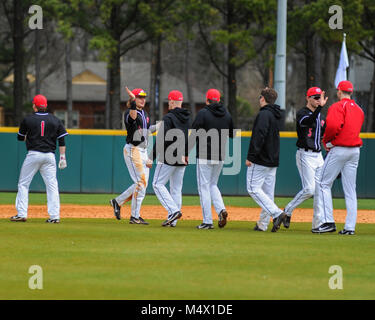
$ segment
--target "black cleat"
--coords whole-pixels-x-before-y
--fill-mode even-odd
[[[264,230],[260,229],[258,225],[256,224],[253,230],[255,231],[259,231],[264,232]]]
[[[182,217],[182,213],[179,211],[176,212],[169,217],[162,223],[162,226],[170,225],[172,223],[176,220],[180,219]]]
[[[284,227],[288,229],[290,226],[291,217],[290,215],[286,215],[285,219],[282,221]]]
[[[17,222],[26,222],[27,220],[26,218],[18,216],[17,214],[16,216],[12,216],[10,219],[10,221]]]
[[[336,230],[336,228],[335,223],[325,223],[320,226],[311,230],[312,233],[316,233],[321,234],[319,233],[335,232]]]
[[[50,218],[46,220],[46,223],[53,223],[57,224],[61,222],[60,221],[59,219],[50,219]]]
[[[355,231],[353,230],[348,230],[344,229],[340,231],[339,230],[338,234],[343,235],[355,235]]]
[[[282,223],[286,216],[285,212],[282,212],[279,216],[273,219],[273,227],[271,231],[272,232],[277,232],[280,227],[281,223]]]
[[[223,228],[226,225],[227,221],[228,214],[226,210],[224,208],[220,213],[218,217],[219,217],[218,226],[219,228]]]
[[[138,219],[140,224],[147,225],[149,225],[149,223],[145,221],[142,217],[139,217]]]
[[[121,220],[121,215],[120,213],[121,207],[120,207],[115,199],[113,199],[109,201],[114,210],[114,214],[117,220]]]
[[[203,223],[199,225],[195,228],[200,229],[214,229],[214,228],[213,224],[209,224]]]

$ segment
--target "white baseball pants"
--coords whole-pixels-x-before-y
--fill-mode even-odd
[[[56,177],[56,164],[55,155],[52,153],[44,153],[36,151],[29,151],[27,154],[22,166],[20,173],[18,185],[18,191],[16,199],[16,207],[18,216],[26,218],[27,219],[29,186],[35,174],[39,171],[46,186],[48,213],[51,219],[60,219],[60,203],[57,178]]]
[[[254,200],[262,209],[262,210],[258,226],[263,230],[266,230],[269,223],[270,217],[275,218],[279,216],[283,211],[275,204],[273,199],[274,195],[274,191],[276,176],[277,167],[266,167],[253,163],[247,170],[247,190],[249,194]]]
[[[155,171],[153,181],[153,188],[156,195],[160,202],[167,211],[168,213],[168,218],[176,212],[181,211],[182,201],[182,193],[183,179],[186,166],[171,166],[164,163],[158,162]],[[165,185],[169,182],[170,193]],[[176,225],[177,223],[177,219],[171,224]]]
[[[284,211],[287,215],[292,215],[293,210],[306,200],[313,196],[315,192],[315,182],[318,178],[324,162],[321,152],[306,151],[302,149],[298,149],[296,153],[296,164],[301,178],[302,188],[291,201],[287,204]]]
[[[219,215],[221,211],[225,209],[225,206],[219,189],[217,185],[221,171],[223,167],[224,161],[217,161],[202,159],[198,158],[196,163],[197,181],[198,192],[200,197],[200,202],[202,209],[203,219],[203,223],[209,224],[213,224],[212,214],[211,207],[211,201],[213,205],[217,214]]]
[[[124,155],[124,159],[130,175],[134,183],[120,195],[115,199],[120,206],[127,202],[131,200],[131,215],[136,218],[139,218],[140,214],[141,205],[144,198],[146,194],[146,189],[148,184],[149,174],[149,168],[147,168],[146,164],[148,157],[146,148],[138,147],[131,144],[126,144],[123,150]]]
[[[322,168],[320,177],[316,184],[314,204],[314,218],[317,222],[317,227],[324,223],[334,223],[332,197],[331,189],[334,181],[341,171],[341,178],[345,199],[347,213],[345,225],[344,229],[355,231],[357,215],[356,175],[360,154],[360,147],[343,147],[335,146],[329,151]]]

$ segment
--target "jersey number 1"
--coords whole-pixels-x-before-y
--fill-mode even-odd
[[[41,136],[44,137],[45,127],[45,121],[41,121]]]

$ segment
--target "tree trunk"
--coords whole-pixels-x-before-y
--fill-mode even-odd
[[[67,128],[72,128],[73,125],[72,120],[73,103],[72,92],[72,77],[71,56],[71,44],[70,40],[66,40],[65,47],[65,60],[66,82],[66,91],[67,113]]]
[[[370,95],[368,107],[367,122],[366,131],[368,132],[372,132],[375,130],[374,126],[375,120],[375,111],[374,113],[375,107],[375,62],[374,65],[373,75],[370,88]]]
[[[227,85],[228,83],[228,107],[231,114],[235,127],[237,124],[237,113],[236,98],[237,94],[236,73],[237,68],[234,62],[236,55],[236,49],[231,39],[228,44],[227,68],[228,72]],[[234,15],[234,10],[233,3],[229,0],[227,0],[227,19],[226,24],[227,22],[228,31],[232,31],[229,29],[234,22],[236,18]]]
[[[35,56],[35,95],[40,94],[41,81],[40,72],[40,32],[42,32],[38,29],[35,29],[34,32],[35,40],[34,44]]]
[[[111,56],[109,65],[110,71],[110,93],[112,98],[110,99],[111,119],[111,125],[112,129],[121,129],[121,120],[122,120],[120,107],[121,103],[121,98],[120,94],[121,86],[121,73],[120,50],[120,45],[121,31],[119,28],[120,25],[118,20],[119,20],[120,9],[121,5],[114,5],[111,12],[110,22],[111,26],[112,34],[113,39],[117,42],[112,55]]]
[[[196,112],[195,103],[193,99],[190,69],[190,43],[189,39],[186,40],[185,53],[185,80],[187,88],[187,101],[186,101],[190,108],[192,118],[195,119]]]
[[[306,89],[310,88],[310,87],[314,86],[315,81],[314,72],[314,67],[313,46],[312,39],[311,35],[307,35],[305,38],[305,51],[306,49],[305,58],[306,78]]]
[[[152,124],[156,121],[161,120],[163,116],[163,106],[161,102],[161,95],[160,97],[161,91],[161,35],[153,42],[152,46],[151,71],[151,84],[150,89],[151,87],[150,95],[151,99],[150,104],[150,112],[152,115]]]
[[[312,86],[316,86],[321,87],[322,84],[321,81],[321,40],[320,38],[316,33],[313,40],[313,58],[314,56],[313,63],[314,68],[313,70],[313,74],[314,80]]]
[[[24,64],[24,47],[23,43],[24,33],[24,28],[23,19],[24,15],[22,5],[22,0],[14,0],[13,5],[14,5],[13,10],[14,14],[13,19],[13,35],[14,57],[14,77],[13,88],[14,110],[14,117],[15,125],[19,124],[22,116],[23,98]]]
[[[111,102],[112,98],[111,89],[111,74],[109,66],[107,65],[106,87],[106,94],[105,113],[105,127],[106,129],[110,129],[111,109]]]
[[[330,46],[323,46],[322,48],[324,52],[324,62],[321,67],[321,71],[324,76],[322,79],[322,90],[326,92],[326,97],[328,97],[327,106],[322,110],[327,110],[330,105],[335,102],[336,98],[336,91],[334,85],[335,74],[337,61],[335,59],[334,47]]]
[[[112,129],[121,129],[121,111],[120,107],[121,103],[120,91],[121,83],[121,75],[120,52],[119,43],[116,47],[116,52],[112,56],[110,64],[111,65],[110,70],[111,75],[110,78],[110,90],[112,98],[110,99],[111,105],[111,125]]]

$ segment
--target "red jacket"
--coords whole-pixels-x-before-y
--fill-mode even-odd
[[[329,142],[336,146],[351,147],[355,147],[362,146],[363,142],[359,136],[364,119],[364,113],[360,107],[353,100],[346,98],[331,105],[328,110],[326,120],[326,127],[323,139],[324,146]]]

